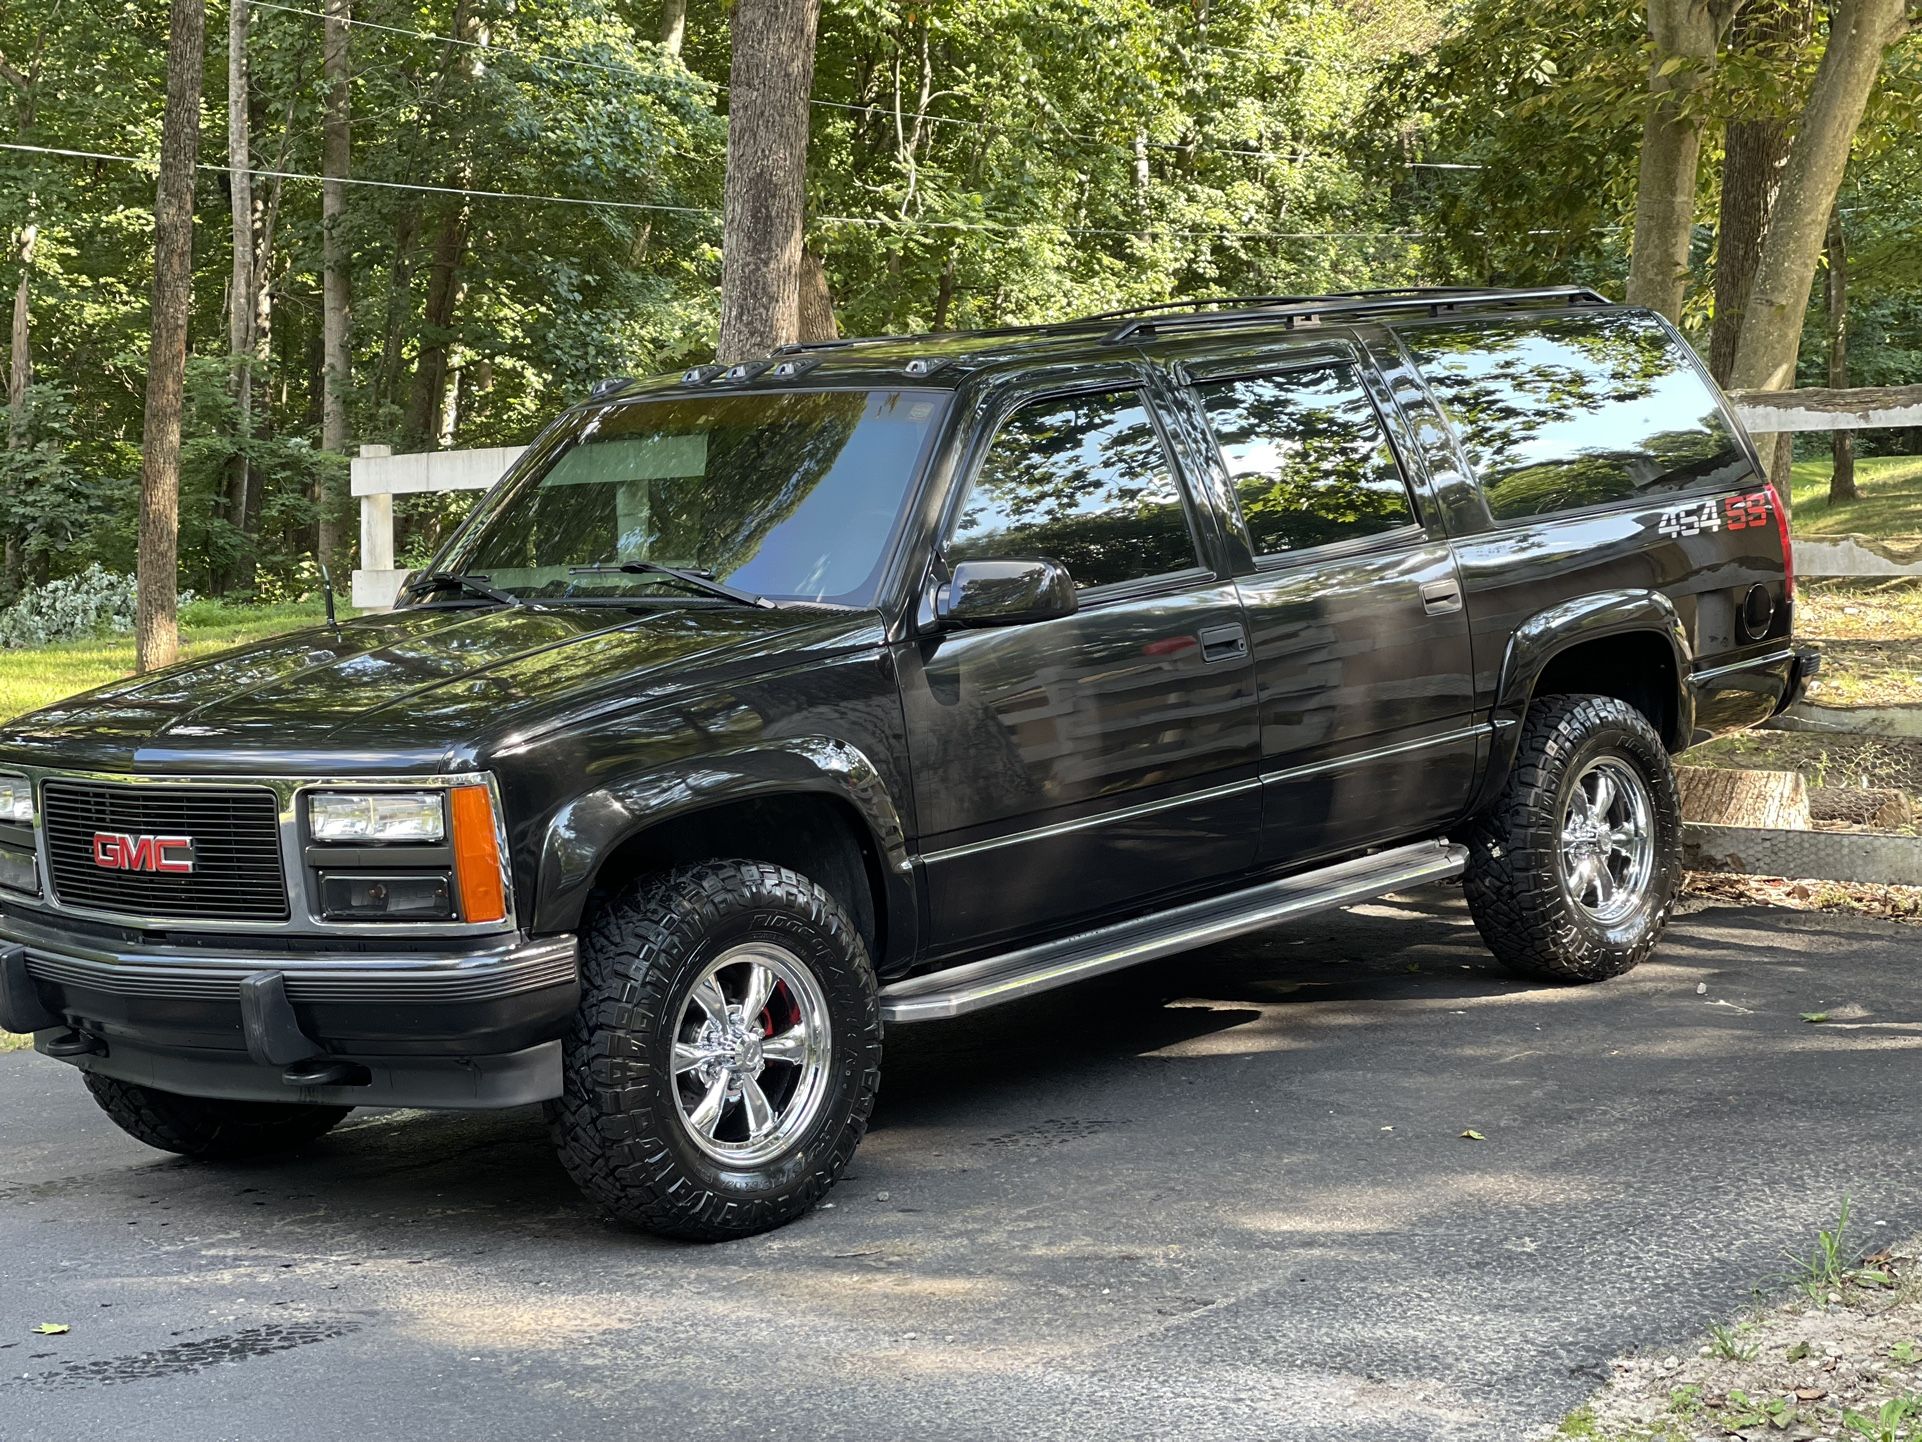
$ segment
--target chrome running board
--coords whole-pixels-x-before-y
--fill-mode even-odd
[[[881,1016],[890,1022],[951,1018],[1289,920],[1359,902],[1413,886],[1461,875],[1468,853],[1462,846],[1437,839],[1357,858],[1225,895],[1081,932],[1040,945],[892,983],[879,991]]]

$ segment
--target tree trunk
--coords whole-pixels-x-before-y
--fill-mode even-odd
[[[27,388],[31,383],[30,321],[31,275],[37,239],[37,226],[31,223],[22,227],[15,256],[21,270],[14,297],[11,318],[7,391],[8,411],[8,442],[11,449],[25,444],[25,412]]]
[[[191,301],[193,202],[204,41],[204,0],[171,0],[167,76],[154,221],[155,256],[148,370],[142,437],[143,445],[137,563],[136,640],[137,667],[142,673],[171,663],[179,655],[177,630],[179,469],[183,388]]]
[[[1848,268],[1846,239],[1839,206],[1830,212],[1826,243],[1828,265],[1827,270],[1828,386],[1841,390],[1848,386],[1847,330],[1848,318]],[[1831,432],[1833,469],[1829,490],[1829,503],[1833,505],[1860,499],[1856,484],[1852,433],[1845,429]]]
[[[251,479],[247,448],[252,438],[252,371],[257,303],[256,288],[248,66],[249,6],[243,2],[229,5],[227,89],[228,125],[228,157],[231,210],[232,262],[229,303],[230,390],[236,409],[236,447],[228,465],[227,520],[243,534],[237,557],[250,557],[252,546],[246,545]],[[232,580],[252,569],[247,560],[237,560]]]
[[[466,212],[451,202],[437,230],[429,270],[428,286],[406,428],[407,441],[413,450],[435,444],[442,430],[455,309],[460,292],[459,268],[466,241]]]
[[[415,368],[403,433],[409,449],[430,448],[442,442],[456,416],[450,386],[454,318],[463,292],[460,269],[469,235],[469,212],[464,202],[450,197],[439,212],[428,263],[428,291],[417,341]],[[457,0],[450,34],[467,44],[449,46],[443,77],[471,84],[480,77],[477,44],[486,44],[490,31],[466,0]],[[458,135],[450,142],[455,150],[446,183],[450,189],[465,189],[471,180],[471,157]]]
[[[733,12],[728,145],[724,208],[723,267],[718,359],[729,364],[761,356],[798,338],[804,194],[809,128],[809,108],[820,0],[738,0]]]
[[[1714,272],[1714,303],[1708,358],[1711,374],[1725,384],[1733,364],[1740,326],[1788,151],[1790,128],[1788,115],[1762,110],[1728,120],[1724,134],[1724,153]],[[1763,0],[1746,8],[1730,29],[1730,49],[1753,52],[1807,45],[1814,25],[1814,0]]]
[[[344,179],[350,174],[350,43],[351,0],[324,0],[323,73],[326,84],[322,154],[323,282],[323,324],[321,448],[342,455],[348,447],[348,400],[351,387],[349,257]],[[342,502],[336,482],[324,478],[317,499],[316,559],[330,565],[337,559],[340,543]]]
[[[1702,125],[1695,108],[1695,95],[1708,83],[1720,39],[1740,0],[1648,0],[1647,26],[1655,45],[1649,69],[1627,300],[1679,320],[1686,284],[1695,208]]]
[[[1730,378],[1733,388],[1766,390],[1791,388],[1814,275],[1826,237],[1828,218],[1841,182],[1851,146],[1889,47],[1907,31],[1903,0],[1837,0],[1831,11],[1830,35],[1789,154],[1740,333]]]
[[[956,288],[956,255],[954,249],[950,249],[939,279],[936,300],[930,329],[939,333],[948,329]]]
[[[24,449],[28,443],[26,405],[28,387],[31,383],[30,319],[31,273],[38,228],[30,222],[22,228],[16,256],[21,270],[14,297],[11,320],[7,385],[8,418],[7,443],[8,450]],[[9,530],[0,559],[0,600],[11,600],[24,585],[26,559],[18,537]]]
[[[668,55],[678,56],[682,53],[685,36],[687,0],[663,0],[659,32],[659,44]]]
[[[1151,175],[1147,133],[1138,130],[1133,139],[1133,172],[1136,207],[1143,227],[1135,233],[1138,244],[1145,248],[1152,242],[1152,234],[1148,227]]]
[[[833,307],[832,295],[821,257],[812,250],[804,247],[798,297],[798,339],[802,341],[823,341],[837,339],[840,333]]]
[[[1732,120],[1726,127],[1714,284],[1714,308],[1709,347],[1709,367],[1718,382],[1726,383],[1732,367],[1740,326],[1788,146],[1789,130],[1785,120]]]

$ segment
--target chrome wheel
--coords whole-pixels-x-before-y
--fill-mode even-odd
[[[1653,810],[1646,784],[1630,763],[1606,756],[1590,763],[1579,775],[1565,805],[1560,831],[1559,872],[1567,896],[1596,922],[1609,926],[1631,915],[1643,902],[1654,869],[1655,845]]]
[[[686,1132],[705,1153],[726,1164],[754,1168],[778,1156],[812,1125],[828,1090],[831,1034],[826,998],[820,984],[794,954],[773,943],[756,942],[730,949],[705,966],[683,1003],[674,1035],[672,1085]]]

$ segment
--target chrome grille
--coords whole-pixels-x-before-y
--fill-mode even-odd
[[[41,809],[53,890],[59,902],[121,914],[172,919],[283,921],[290,915],[281,855],[278,800],[270,789],[161,784],[128,786],[51,779],[42,784]],[[94,837],[98,832],[192,837],[194,871],[176,874],[103,868],[94,860]]]

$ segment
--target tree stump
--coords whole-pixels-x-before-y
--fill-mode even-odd
[[[1676,769],[1684,820],[1691,823],[1786,830],[1809,830],[1811,821],[1809,795],[1804,777],[1800,773],[1712,767],[1683,766]]]

